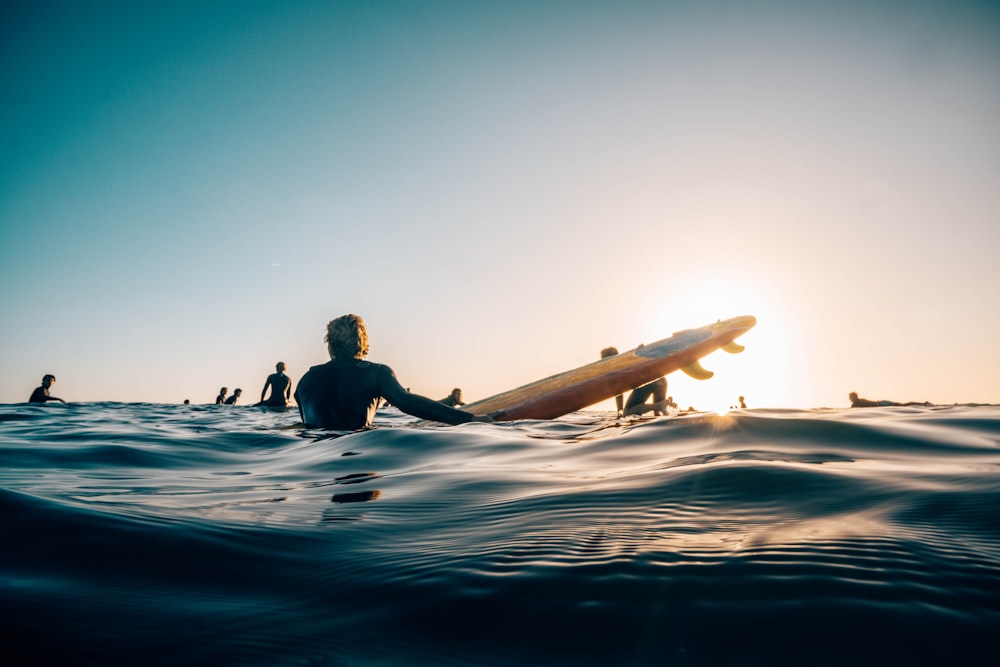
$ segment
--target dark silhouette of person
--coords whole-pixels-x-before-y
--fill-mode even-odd
[[[668,385],[665,376],[637,388],[632,392],[625,404],[624,416],[639,415],[651,411],[658,416],[667,414],[666,392]],[[651,397],[652,403],[645,402]]]
[[[618,417],[644,414],[646,412],[653,411],[657,416],[666,414],[669,405],[666,394],[668,386],[666,378],[662,377],[658,379],[634,389],[630,395],[627,401],[623,401],[623,395],[619,394],[615,398]],[[617,355],[618,351],[614,346],[601,349],[601,358]],[[646,402],[651,396],[653,400],[651,404]]]
[[[438,401],[441,403],[453,407],[465,405],[465,403],[462,399],[462,390],[459,388],[454,388],[448,396]]]
[[[311,427],[352,430],[370,427],[381,399],[386,399],[394,406],[406,413],[420,418],[454,425],[472,421],[493,422],[490,416],[477,416],[440,403],[432,399],[407,391],[399,382],[390,366],[363,360],[369,349],[369,339],[364,321],[360,316],[348,314],[328,322],[325,339],[331,360],[324,364],[311,367],[302,377],[294,394],[304,424]]]
[[[224,404],[226,401],[226,395],[228,391],[227,387],[221,387],[220,392],[215,401],[215,405]]]
[[[909,402],[903,403],[885,400],[872,400],[860,398],[856,392],[850,392],[849,397],[852,408],[859,407],[879,407],[902,406],[929,406],[933,404],[927,402]]]
[[[739,407],[742,409],[746,409],[747,407],[744,396],[740,396],[738,397]]]
[[[190,400],[188,399],[184,399],[183,403],[184,405],[188,405],[190,404]]]
[[[44,403],[54,401],[65,403],[63,399],[50,395],[49,390],[56,380],[55,376],[51,374],[47,374],[42,377],[41,385],[33,391],[29,399],[29,403]]]
[[[287,402],[291,395],[291,379],[284,372],[286,367],[284,362],[278,362],[276,365],[276,372],[269,375],[262,390],[260,402],[254,404],[258,406],[287,407]],[[270,397],[265,400],[265,396],[269,388],[271,389]]]
[[[242,389],[236,388],[232,396],[225,400],[225,405],[235,405],[242,393]]]

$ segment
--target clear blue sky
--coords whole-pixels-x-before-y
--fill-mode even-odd
[[[0,8],[0,402],[24,402],[45,372],[58,376],[53,394],[74,401],[210,402],[223,384],[255,401],[276,360],[286,361],[293,380],[325,358],[325,321],[351,311],[366,317],[372,338],[371,359],[393,365],[403,384],[437,399],[459,385],[474,400],[589,361],[607,344],[627,349],[720,318],[752,313],[760,319],[743,355],[707,358],[717,377],[703,383],[671,375],[671,392],[680,404],[715,408],[743,393],[754,406],[843,406],[851,389],[869,397],[942,402],[1000,402],[1000,37],[1000,3],[990,2],[539,2],[12,2]]]

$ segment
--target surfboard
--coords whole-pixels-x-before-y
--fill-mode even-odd
[[[626,392],[679,369],[700,381],[712,377],[713,373],[700,366],[699,359],[719,349],[732,353],[742,352],[744,348],[734,340],[748,331],[757,323],[753,316],[738,316],[701,327],[676,332],[671,337],[581,366],[463,406],[462,410],[478,415],[490,414],[497,420],[554,419]]]

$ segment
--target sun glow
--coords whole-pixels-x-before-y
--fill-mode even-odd
[[[661,332],[664,338],[676,331],[702,326],[718,320],[743,315],[754,315],[758,325],[736,341],[747,348],[741,353],[732,354],[719,350],[702,359],[703,366],[715,374],[709,380],[696,380],[679,371],[668,376],[668,393],[682,410],[692,407],[698,410],[725,412],[740,407],[739,398],[744,396],[747,407],[787,407],[795,404],[794,397],[789,394],[789,373],[793,359],[797,356],[793,342],[799,338],[790,331],[790,320],[774,296],[778,292],[768,286],[758,285],[745,276],[721,277],[715,273],[710,280],[702,276],[693,276],[684,282],[690,287],[668,293],[649,317],[648,330]]]

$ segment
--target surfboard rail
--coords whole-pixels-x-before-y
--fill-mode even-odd
[[[713,374],[702,368],[698,362],[703,357],[719,349],[736,354],[744,348],[733,341],[756,325],[756,317],[745,315],[723,320],[698,328],[676,332],[671,337],[581,366],[466,405],[462,409],[477,415],[491,414],[496,420],[552,419],[603,401],[679,370],[684,370],[697,379],[706,379]]]

